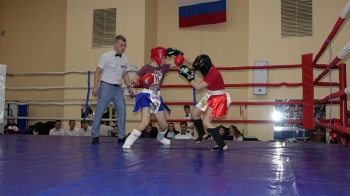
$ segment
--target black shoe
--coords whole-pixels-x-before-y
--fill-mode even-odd
[[[228,150],[228,146],[226,145],[217,145],[213,147],[211,151],[223,151]]]
[[[203,135],[198,136],[196,140],[195,139],[195,143],[199,143],[200,142],[204,139],[207,140],[211,138],[211,134],[209,133],[206,134],[208,135],[204,138],[203,139]]]
[[[125,142],[126,138],[124,136],[122,139],[118,138],[118,142],[123,143]]]
[[[99,144],[99,138],[98,137],[94,137],[92,140],[92,144]]]
[[[208,137],[203,138],[206,140],[210,139],[211,138],[211,134],[209,132],[207,136]]]

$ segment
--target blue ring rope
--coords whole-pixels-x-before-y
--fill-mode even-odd
[[[193,104],[195,107],[196,103],[196,92],[195,88],[192,87],[193,93]],[[196,73],[195,75],[196,71],[194,68],[194,79],[196,75]]]
[[[90,93],[90,71],[88,71],[88,76],[87,81],[88,85],[87,90],[87,96],[85,106],[84,118],[83,118],[85,122],[85,120],[88,114],[88,105]]]

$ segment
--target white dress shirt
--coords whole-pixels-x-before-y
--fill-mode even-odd
[[[176,135],[174,139],[193,139],[193,137],[190,133],[186,132],[184,134],[180,133]]]
[[[100,127],[100,135],[103,136],[108,136],[109,134],[109,132],[113,132],[114,128],[110,126],[108,126],[101,124]]]
[[[90,126],[88,126],[86,130],[83,128],[80,130],[80,135],[83,136],[92,136],[92,127]]]
[[[54,128],[50,130],[49,135],[53,135],[64,136],[65,134],[65,132],[63,128],[58,129],[58,130],[55,128]]]
[[[124,72],[129,70],[130,69],[128,57],[125,55],[123,53],[121,57],[117,57],[115,56],[116,52],[112,50],[101,55],[101,57],[98,63],[98,67],[102,68],[101,81],[103,81],[112,84],[116,84],[121,85],[122,83],[122,78],[124,74]]]
[[[79,130],[81,129],[77,128],[74,128],[72,131],[69,127],[68,130],[65,130],[65,135],[68,136],[79,136],[80,135],[80,131]]]
[[[189,126],[193,126],[195,124],[192,122],[186,122],[188,127],[188,131],[191,132],[189,133],[193,135],[194,131],[194,129],[189,128]],[[190,113],[186,115],[185,115],[184,119],[188,119],[191,120],[191,116]]]

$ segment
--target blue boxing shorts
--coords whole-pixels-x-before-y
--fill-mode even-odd
[[[150,107],[151,111],[149,112],[153,113],[157,113],[159,111],[164,111],[164,107],[168,112],[172,111],[164,104],[163,99],[159,94],[160,94],[159,91],[152,91],[147,89],[143,89],[142,92],[137,95],[136,94],[133,112],[136,112],[140,110],[145,107]]]

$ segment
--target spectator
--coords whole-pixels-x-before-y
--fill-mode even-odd
[[[152,123],[148,123],[150,124],[144,129],[146,130],[143,130],[140,137],[143,138],[157,138],[158,131],[157,128],[152,126]]]
[[[92,129],[90,125],[89,127],[89,123],[87,121],[83,121],[82,123],[82,127],[80,131],[80,135],[83,136],[92,136]]]
[[[180,132],[175,129],[174,123],[170,123],[168,124],[168,128],[167,132],[164,137],[168,138],[169,139],[174,139],[177,134],[180,133]]]
[[[228,131],[229,133],[228,128],[224,127],[226,126],[221,125],[217,128],[219,128],[219,132],[223,139],[226,140],[233,140],[233,136],[229,136]]]
[[[221,125],[218,127],[219,131],[219,132],[222,137],[226,136],[226,127],[222,125]]]
[[[109,110],[110,112],[110,107],[108,106],[105,112],[102,117],[103,119],[107,119],[114,118],[111,116],[110,118],[110,114]],[[111,125],[110,125],[110,121],[108,120],[106,121],[102,121],[101,124],[103,124],[107,126],[113,126]]]
[[[65,129],[65,135],[68,136],[79,136],[79,132],[80,133],[78,128],[76,128],[76,121],[74,120],[69,120],[69,127],[66,131]]]
[[[177,134],[174,139],[193,139],[193,137],[188,131],[187,122],[181,122],[180,125],[180,129],[181,127],[180,133]]]
[[[316,126],[315,129],[315,141],[322,142],[326,142],[326,128],[321,126]]]
[[[110,132],[111,132],[115,129],[111,126],[106,125],[107,122],[106,121],[102,121],[100,127],[100,135],[104,136],[108,136]]]
[[[19,132],[19,130],[18,126],[15,122],[14,116],[12,115],[10,115],[7,120],[7,123],[4,128],[4,134],[14,134]]]
[[[61,126],[61,120],[56,120],[54,124],[55,127],[53,128],[49,131],[49,135],[54,135],[63,136],[65,135],[65,131],[64,130]]]
[[[230,136],[233,136],[233,140],[236,141],[243,141],[243,134],[238,130],[236,126],[232,125],[229,127],[229,130]]]
[[[113,129],[110,133],[110,135],[114,137],[118,137],[118,126],[116,125],[111,126],[113,127]]]
[[[82,118],[90,116],[91,118],[93,115],[93,111],[91,107],[89,105],[88,107],[87,114],[86,112],[82,112],[81,117]]]
[[[188,105],[184,105],[184,109],[185,115],[184,119],[192,120],[191,119],[190,110],[190,106]],[[194,134],[194,123],[192,122],[187,122],[187,126],[190,134],[193,136]]]

